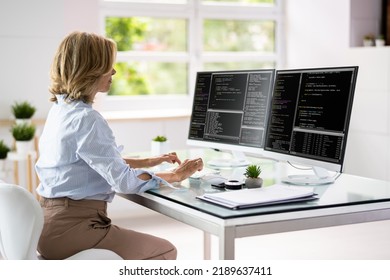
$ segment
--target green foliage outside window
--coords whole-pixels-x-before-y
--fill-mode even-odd
[[[106,20],[106,36],[116,41],[117,45],[118,51],[123,51],[132,50],[135,43],[143,38],[147,28],[147,25],[135,18],[108,17]],[[125,63],[117,63],[114,67],[116,71],[110,91],[108,95],[140,95],[149,94],[149,89],[144,77],[138,73],[137,69],[133,65]]]
[[[117,72],[113,79],[110,92],[111,95],[146,95],[150,94],[159,95],[166,95],[167,93],[183,95],[187,93],[187,83],[188,67],[187,63],[174,63],[152,62],[145,63],[137,62],[131,63],[117,63],[115,67]]]
[[[134,43],[140,41],[144,37],[147,30],[147,24],[143,22],[136,18],[109,17],[106,20],[106,35],[116,41],[117,45],[118,51],[125,51],[132,50]]]
[[[106,18],[106,36],[112,38],[117,42],[118,52],[131,52],[135,51],[150,52],[159,55],[164,52],[177,52],[186,53],[188,49],[188,21],[184,18],[154,17],[120,17],[112,16]],[[116,74],[113,79],[109,95],[158,95],[177,94],[184,95],[188,93],[188,62],[148,60],[142,61],[135,60],[118,61],[115,66]],[[203,23],[203,39],[202,52],[256,52],[271,53],[275,52],[275,34],[276,24],[274,20],[236,20],[208,19],[204,18]],[[273,68],[275,61],[265,61],[259,62],[245,60],[247,61],[205,62],[202,66],[204,70]],[[214,2],[243,5],[247,4],[274,5],[276,0],[203,0],[204,5]]]
[[[269,52],[274,50],[274,41],[275,25],[273,21],[233,20],[204,20],[204,51],[250,51]]]
[[[275,2],[275,0],[203,0],[203,2],[218,2],[231,3],[235,4],[239,3],[244,4],[274,4]]]
[[[106,17],[106,35],[117,42],[118,51],[186,51],[187,45],[186,36],[187,28],[186,20],[145,18],[146,17],[130,18]],[[119,62],[114,66],[116,71],[110,91],[108,95],[162,95],[171,93],[176,94],[187,94],[187,64],[180,63],[134,62]]]
[[[218,71],[222,69],[227,70],[237,70],[258,69],[270,69],[275,68],[275,63],[273,62],[257,62],[253,61],[255,62],[222,62],[206,63],[203,65],[203,69],[207,71]]]
[[[116,73],[113,79],[111,87],[109,94],[112,95],[146,95],[150,93],[150,89],[147,82],[145,78],[142,74],[138,73],[135,66],[127,63],[116,63],[115,67]]]

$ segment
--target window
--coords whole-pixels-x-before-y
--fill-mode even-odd
[[[118,46],[117,64],[115,66],[116,72],[108,99],[114,109],[129,109],[147,107],[151,109],[161,107],[167,108],[177,107],[190,109],[192,94],[196,72],[204,70],[233,70],[275,68],[281,64],[282,51],[280,45],[282,34],[282,14],[281,1],[272,0],[110,0],[101,0],[101,23],[103,33],[117,42]]]

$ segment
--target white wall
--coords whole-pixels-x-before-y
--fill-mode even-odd
[[[362,46],[362,40],[365,35],[371,34],[377,36],[381,34],[381,19],[382,13],[381,8],[383,0],[351,0],[351,21],[350,44],[352,46]]]
[[[349,0],[286,0],[286,30],[287,36],[286,40],[287,44],[286,48],[287,68],[319,67],[324,66],[332,66],[340,64],[345,49],[349,47]]]
[[[49,80],[48,73],[53,55],[61,39],[69,32],[76,29],[95,32],[99,32],[98,0],[41,0],[37,1],[21,0],[0,1],[0,62],[0,119],[10,119],[10,107],[15,100],[32,100],[38,109],[36,118],[45,118],[50,106],[48,88]],[[286,0],[286,63],[285,67],[290,68],[332,66],[359,62],[348,53],[351,40],[351,14],[350,0]],[[160,121],[110,122],[119,143],[124,144],[128,152],[149,149],[150,136],[162,132],[172,136],[172,148],[184,148],[189,124],[187,119]],[[382,154],[378,157],[368,151],[362,154],[361,149],[379,143],[387,150],[390,142],[387,134],[387,127],[381,130],[385,131],[380,139],[372,139],[372,131],[352,124],[351,139],[352,146],[348,148],[346,171],[355,174],[389,180],[389,171],[388,154]],[[370,99],[357,97],[355,105],[359,114],[368,112],[372,109],[366,101]],[[9,128],[3,126],[0,130],[0,139],[9,137]],[[376,68],[372,66],[372,71],[361,71],[362,75],[375,75]],[[357,9],[362,2],[372,6],[372,1],[359,1]],[[381,112],[387,115],[390,107],[386,106]],[[369,142],[363,146],[359,144],[362,139]],[[352,21],[354,25],[359,18],[357,15]],[[352,121],[358,120],[360,116],[353,116]],[[359,74],[358,81],[365,78]],[[364,25],[364,21],[360,21],[360,25]],[[367,10],[365,6],[360,11]],[[367,123],[371,122],[368,118]]]
[[[111,128],[115,136],[118,145],[124,145],[124,153],[133,153],[141,151],[149,151],[151,146],[151,139],[158,135],[165,135],[169,138],[171,150],[183,149],[187,148],[186,143],[189,125],[189,118],[184,117],[170,120],[156,120],[130,121],[113,121],[109,122]]]
[[[390,86],[389,82],[390,72],[390,47],[377,48],[373,47],[369,48],[361,48],[350,49],[347,53],[346,60],[353,64],[359,65],[358,83],[356,88],[352,116],[346,169],[355,174],[363,174],[370,177],[385,179],[390,181],[390,120],[389,116],[390,108]]]
[[[69,32],[76,29],[98,32],[98,0],[42,0],[36,1],[22,0],[0,1],[0,43],[1,47],[0,58],[1,63],[0,72],[0,90],[1,94],[0,111],[0,119],[10,118],[10,107],[15,100],[30,100],[38,108],[36,118],[45,118],[50,105],[47,88],[49,84],[49,70],[53,55],[61,39]]]
[[[45,119],[51,104],[49,100],[50,95],[47,89],[49,84],[49,70],[52,59],[58,45],[64,36],[73,30],[80,30],[99,33],[100,29],[99,22],[99,0],[41,0],[37,1],[21,0],[0,1],[0,43],[1,47],[0,58],[1,63],[0,72],[0,120],[12,120],[11,106],[15,101],[30,100],[37,108],[34,119]],[[129,121],[114,121],[110,123],[118,142],[125,145],[126,151],[132,152],[150,149],[150,140],[157,134],[168,134],[174,149],[184,148],[188,129],[188,119],[183,118],[174,120]],[[12,145],[12,137],[9,132],[9,127],[5,125],[0,126],[0,139],[4,139],[8,144]]]
[[[379,34],[379,21],[381,1],[347,0],[288,0],[286,24],[287,36],[287,68],[345,65],[356,65],[360,66],[354,100],[345,164],[345,172],[353,174],[386,180],[390,180],[390,138],[388,117],[390,109],[388,81],[390,73],[389,68],[389,47],[365,49],[351,46],[362,45],[358,41],[363,39],[363,35],[368,33]]]

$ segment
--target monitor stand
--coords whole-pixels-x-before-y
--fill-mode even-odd
[[[233,158],[222,158],[212,159],[208,161],[207,162],[208,165],[214,167],[241,167],[250,165],[250,161],[247,160],[245,155],[243,152],[235,151],[231,151],[232,157]]]
[[[321,185],[330,184],[334,183],[334,177],[331,177],[326,169],[319,167],[313,167],[313,172],[314,170],[315,175],[309,175],[305,174],[299,175],[291,175],[284,178],[282,178],[282,182],[284,183],[296,185]]]

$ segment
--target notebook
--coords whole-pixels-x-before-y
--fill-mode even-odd
[[[311,200],[318,199],[313,187],[284,185],[282,184],[276,184],[271,186],[252,189],[244,189],[214,193],[208,193],[197,197],[198,199],[222,206],[232,209],[242,209],[246,208],[277,204],[307,201]]]

